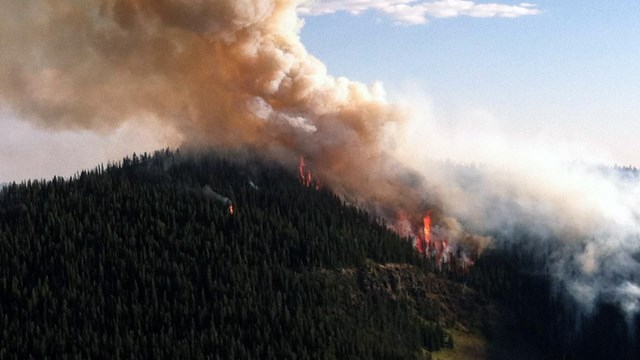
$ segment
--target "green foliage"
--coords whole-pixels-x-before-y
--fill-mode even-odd
[[[406,239],[401,239],[363,211],[345,205],[328,191],[302,187],[293,175],[276,165],[254,160],[234,163],[216,155],[186,155],[165,151],[125,159],[120,163],[77,174],[73,178],[10,184],[0,191],[0,359],[52,358],[317,359],[418,359],[423,349],[436,350],[453,343],[434,316],[419,310],[411,299],[392,297],[389,292],[364,286],[360,278],[340,275],[344,269],[366,269],[368,262],[412,264],[418,270],[428,267]],[[205,190],[205,186],[232,200],[237,211],[231,216],[227,204]]]
[[[510,238],[510,247],[505,245],[488,251],[481,257],[474,267],[468,279],[469,284],[491,297],[500,301],[509,310],[512,320],[504,325],[510,336],[531,343],[535,351],[547,359],[579,360],[586,359],[640,359],[640,316],[625,317],[618,304],[609,303],[607,299],[601,299],[588,314],[562,287],[552,285],[548,275],[540,271],[546,263],[539,257],[548,255],[554,251],[551,244],[547,254],[542,254]],[[529,236],[519,235],[524,240],[532,240]]]

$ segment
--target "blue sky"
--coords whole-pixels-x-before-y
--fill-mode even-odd
[[[408,86],[421,88],[448,122],[460,121],[466,112],[480,110],[490,114],[498,126],[511,133],[538,135],[544,134],[562,141],[577,141],[609,153],[616,163],[640,165],[640,120],[640,5],[638,1],[536,1],[539,14],[508,18],[483,18],[463,16],[447,18],[429,18],[425,24],[403,24],[381,12],[372,10],[356,15],[343,12],[319,16],[306,16],[302,37],[307,49],[326,64],[330,73],[369,83],[380,79],[391,93]],[[501,2],[512,6],[518,2]]]

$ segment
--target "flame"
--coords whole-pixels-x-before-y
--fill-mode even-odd
[[[413,239],[416,251],[426,258],[431,260],[441,269],[446,268],[450,271],[468,271],[475,263],[475,261],[478,257],[478,243],[471,240],[475,237],[465,233],[456,233],[450,230],[451,224],[444,218],[434,216],[434,211],[430,209],[425,212],[420,217],[412,216],[404,210],[399,210],[396,214],[396,219],[391,228],[402,237],[407,237]],[[421,224],[418,219],[422,219]]]
[[[422,237],[414,235],[416,239],[416,248],[419,253],[424,254],[429,254],[429,250],[431,246],[431,221],[432,223],[431,217],[429,212],[423,216]]]
[[[306,167],[304,157],[300,157],[300,162],[298,168],[299,172],[299,176],[301,184],[306,187],[310,187],[313,185],[315,186],[316,190],[320,190],[320,185],[318,181],[314,181],[311,171],[306,169]]]
[[[228,210],[229,208],[229,213],[230,215],[234,215],[235,211],[234,206],[232,203],[229,203]]]
[[[298,169],[299,171],[299,175],[301,183],[304,185],[306,180],[305,171],[305,164],[304,157],[300,157],[300,161]]]
[[[427,213],[423,218],[423,236],[425,248],[428,250],[430,246],[431,240],[431,218],[429,213]]]

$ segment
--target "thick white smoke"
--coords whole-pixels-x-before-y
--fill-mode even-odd
[[[403,139],[395,154],[395,158],[422,175],[442,200],[443,211],[459,219],[476,231],[500,234],[512,239],[527,235],[528,244],[519,244],[543,257],[550,275],[560,284],[589,312],[598,301],[618,303],[630,316],[640,310],[639,286],[640,282],[640,174],[632,169],[615,168],[604,153],[575,144],[537,134],[508,135],[494,126],[485,126],[483,119],[470,115],[470,122],[445,127],[425,108],[412,112],[412,117],[399,132],[398,137]]]
[[[421,217],[426,205],[439,206],[443,213],[478,231],[499,231],[508,234],[525,225],[540,241],[558,244],[548,256],[548,271],[588,308],[597,300],[615,301],[631,314],[640,309],[638,278],[639,188],[637,182],[605,172],[589,163],[573,162],[576,157],[553,144],[513,141],[489,131],[442,128],[425,113],[389,103],[380,83],[369,86],[343,78],[331,77],[322,63],[307,52],[298,35],[304,22],[298,17],[299,0],[22,0],[0,0],[0,105],[11,109],[22,119],[46,128],[108,131],[144,118],[163,124],[185,146],[252,147],[293,166],[302,155],[316,177],[342,195],[356,198],[360,203],[392,218],[399,210]],[[442,158],[476,165],[463,167],[442,163]],[[533,7],[520,5],[529,12]]]

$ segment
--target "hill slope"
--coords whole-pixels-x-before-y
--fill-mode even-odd
[[[499,317],[495,306],[477,292],[433,272],[434,266],[418,255],[409,241],[402,239],[362,211],[344,204],[328,191],[302,186],[293,175],[276,165],[257,160],[229,161],[215,155],[188,156],[166,151],[81,173],[72,179],[9,185],[0,192],[0,321],[0,357],[19,359],[50,356],[69,358],[139,358],[372,359],[423,359],[439,349],[456,347],[451,328],[458,334],[478,334]],[[481,339],[470,349],[476,357],[485,349]]]

